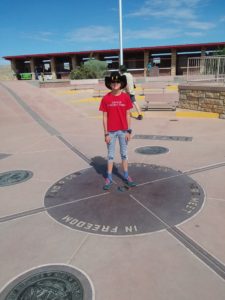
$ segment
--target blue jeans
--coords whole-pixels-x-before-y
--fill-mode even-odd
[[[125,137],[127,132],[125,131],[119,130],[117,131],[113,131],[109,132],[109,135],[111,139],[109,144],[107,144],[108,152],[108,161],[113,160],[114,158],[115,151],[116,139],[118,138],[120,146],[120,151],[121,159],[123,160],[127,160],[127,142]]]

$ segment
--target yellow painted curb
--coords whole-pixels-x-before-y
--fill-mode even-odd
[[[217,113],[204,112],[198,111],[176,111],[176,117],[193,118],[219,118],[219,114]]]
[[[173,91],[178,91],[178,86],[172,85],[169,86],[168,87],[167,85],[166,90]]]
[[[138,85],[137,84],[135,90],[138,91],[142,90],[142,87]]]
[[[138,100],[144,100],[145,97],[140,95],[136,95],[138,96],[135,96],[136,100],[140,101]]]
[[[136,112],[131,112],[130,115],[131,117],[136,118],[137,118],[139,114]],[[144,115],[141,111],[141,115],[144,116]]]
[[[75,94],[79,94],[81,92],[77,90],[65,90],[63,91],[57,91],[57,94],[73,94],[71,95]]]
[[[101,98],[99,97],[89,97],[91,98],[86,98],[78,100],[75,99],[73,100],[68,101],[73,104],[82,103],[87,103],[100,102]]]

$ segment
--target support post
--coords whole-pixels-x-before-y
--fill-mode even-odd
[[[176,76],[176,62],[177,56],[176,49],[172,49],[171,54],[171,76]]]
[[[77,57],[78,56],[74,55],[72,57],[72,70],[75,70],[77,66]]]
[[[148,76],[147,75],[147,66],[149,62],[149,51],[144,51],[144,77]]]
[[[32,80],[33,80],[37,79],[35,77],[35,62],[33,56],[30,60],[30,67],[32,76]]]
[[[53,80],[56,79],[56,68],[55,59],[53,56],[50,61],[51,67],[52,78]]]
[[[123,65],[123,45],[122,30],[122,0],[119,0],[119,37],[120,51],[120,55],[119,59],[120,65]]]

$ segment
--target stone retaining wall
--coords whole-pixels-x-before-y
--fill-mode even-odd
[[[208,112],[218,113],[221,118],[225,119],[225,86],[213,86],[209,84],[208,86],[200,85],[180,85],[178,89],[179,91],[179,108],[184,109],[201,111]]]

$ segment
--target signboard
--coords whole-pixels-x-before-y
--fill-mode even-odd
[[[153,58],[153,63],[156,64],[160,64],[161,60],[161,58]]]

